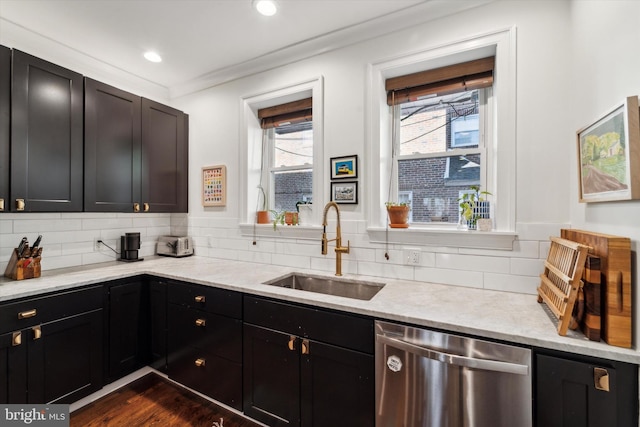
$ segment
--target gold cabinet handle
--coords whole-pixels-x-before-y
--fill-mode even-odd
[[[199,358],[195,360],[195,366],[200,367],[204,367],[206,364],[206,362],[204,358]]]
[[[596,390],[599,390],[609,392],[610,390],[609,375],[607,369],[595,367],[594,370],[594,385]]]
[[[150,208],[150,207],[149,203],[145,203],[147,202],[143,203],[143,208],[144,212],[149,212]]]
[[[206,326],[206,319],[196,319],[195,324],[195,325],[199,327],[203,327]]]
[[[305,355],[310,353],[310,344],[308,339],[303,339],[302,344],[301,352],[304,356]]]
[[[205,303],[206,301],[206,300],[205,296],[195,296],[195,302],[198,303]]]
[[[137,213],[138,212],[140,212],[140,204],[138,203],[134,203],[133,207],[133,211]]]
[[[16,210],[19,211],[23,211],[25,208],[25,203],[24,199],[16,199]]]
[[[34,309],[18,313],[18,319],[24,319],[34,317],[37,315],[37,310],[35,309]]]
[[[37,340],[40,339],[42,334],[41,327],[39,324],[38,326],[36,326],[32,327],[33,336],[33,340]]]
[[[0,198],[0,211],[4,211],[5,207],[4,209],[4,199],[2,198]]]
[[[289,340],[288,343],[288,349],[292,351],[296,350],[295,349],[295,345],[296,337],[297,336],[291,335]]]
[[[21,343],[22,334],[19,330],[18,332],[13,332],[12,337],[12,346],[17,346],[21,345],[22,341]]]

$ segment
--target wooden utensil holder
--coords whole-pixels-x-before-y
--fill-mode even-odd
[[[4,275],[14,280],[20,280],[41,277],[41,251],[38,250],[38,256],[21,258],[19,256],[17,248],[15,248],[12,253],[11,257],[5,271]]]

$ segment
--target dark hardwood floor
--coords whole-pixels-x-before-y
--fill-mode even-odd
[[[239,415],[209,401],[175,384],[156,374],[151,373],[107,395],[102,398],[71,413],[70,426],[75,427],[108,426],[115,427],[169,426],[220,427],[258,427],[259,425]]]

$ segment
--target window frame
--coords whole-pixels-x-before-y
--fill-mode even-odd
[[[318,76],[293,84],[267,91],[254,95],[245,96],[240,99],[241,119],[240,127],[239,172],[239,186],[240,192],[238,216],[242,235],[248,235],[255,234],[254,227],[259,235],[273,236],[273,226],[269,224],[256,226],[255,221],[256,202],[259,196],[260,171],[266,172],[264,167],[269,168],[268,163],[262,164],[263,130],[260,125],[258,114],[259,109],[311,97],[313,113],[312,121],[313,131],[313,154],[315,159],[312,165],[313,173],[313,187],[314,201],[311,214],[312,224],[307,226],[289,227],[278,227],[278,232],[286,238],[289,234],[293,238],[318,237],[315,229],[319,228],[321,210],[324,205],[325,197],[323,190],[324,176],[324,125],[324,103],[323,90],[324,80],[322,76]],[[308,229],[313,229],[311,235]],[[272,205],[268,207],[273,210]]]
[[[383,242],[511,250],[516,236],[515,208],[516,196],[515,146],[516,142],[516,28],[506,29],[417,52],[369,64],[367,80],[368,84],[367,93],[366,139],[370,142],[365,155],[371,174],[371,182],[367,196],[367,231],[371,242]],[[388,230],[386,226],[386,213],[384,206],[387,196],[392,159],[390,147],[391,122],[393,115],[387,105],[387,95],[385,89],[385,79],[393,77],[485,57],[494,54],[496,79],[493,86],[493,95],[487,101],[487,107],[495,112],[491,119],[492,125],[485,136],[487,153],[485,165],[488,171],[485,188],[496,196],[493,215],[497,228],[490,232],[472,232],[456,230],[445,227],[433,228],[413,226],[402,230]]]

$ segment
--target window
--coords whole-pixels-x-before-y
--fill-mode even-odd
[[[374,184],[367,189],[368,233],[371,241],[501,249],[511,250],[515,236],[516,146],[516,32],[514,27],[370,64],[368,72],[367,125],[370,146],[365,158]],[[485,191],[491,191],[492,213],[495,227],[492,233],[459,233],[455,226],[459,214],[457,200],[461,191],[479,183]],[[399,199],[404,192],[411,192],[413,226],[403,230],[385,230],[386,216],[385,201]],[[462,79],[444,76],[441,71],[485,59],[492,62],[492,68],[459,74]],[[416,78],[430,75],[437,77],[427,82],[417,82]],[[439,184],[427,186],[426,181],[438,179]],[[401,84],[391,89],[388,84],[395,81]],[[491,77],[491,85],[484,84],[485,77]],[[474,75],[479,78],[463,78]]]
[[[458,224],[459,214],[458,194],[474,184],[486,189],[484,129],[486,110],[486,99],[490,96],[493,79],[493,57],[481,59],[419,73],[388,79],[387,84],[394,123],[394,169],[396,173],[393,178],[398,196],[409,191],[415,200],[423,203],[413,203],[411,222],[422,223]]]
[[[295,211],[297,203],[302,201],[311,202],[313,198],[313,160],[314,156],[313,143],[312,98],[302,100],[261,109],[258,113],[263,130],[265,143],[264,162],[269,166],[263,169],[262,186],[268,188],[269,206],[278,211]]]

